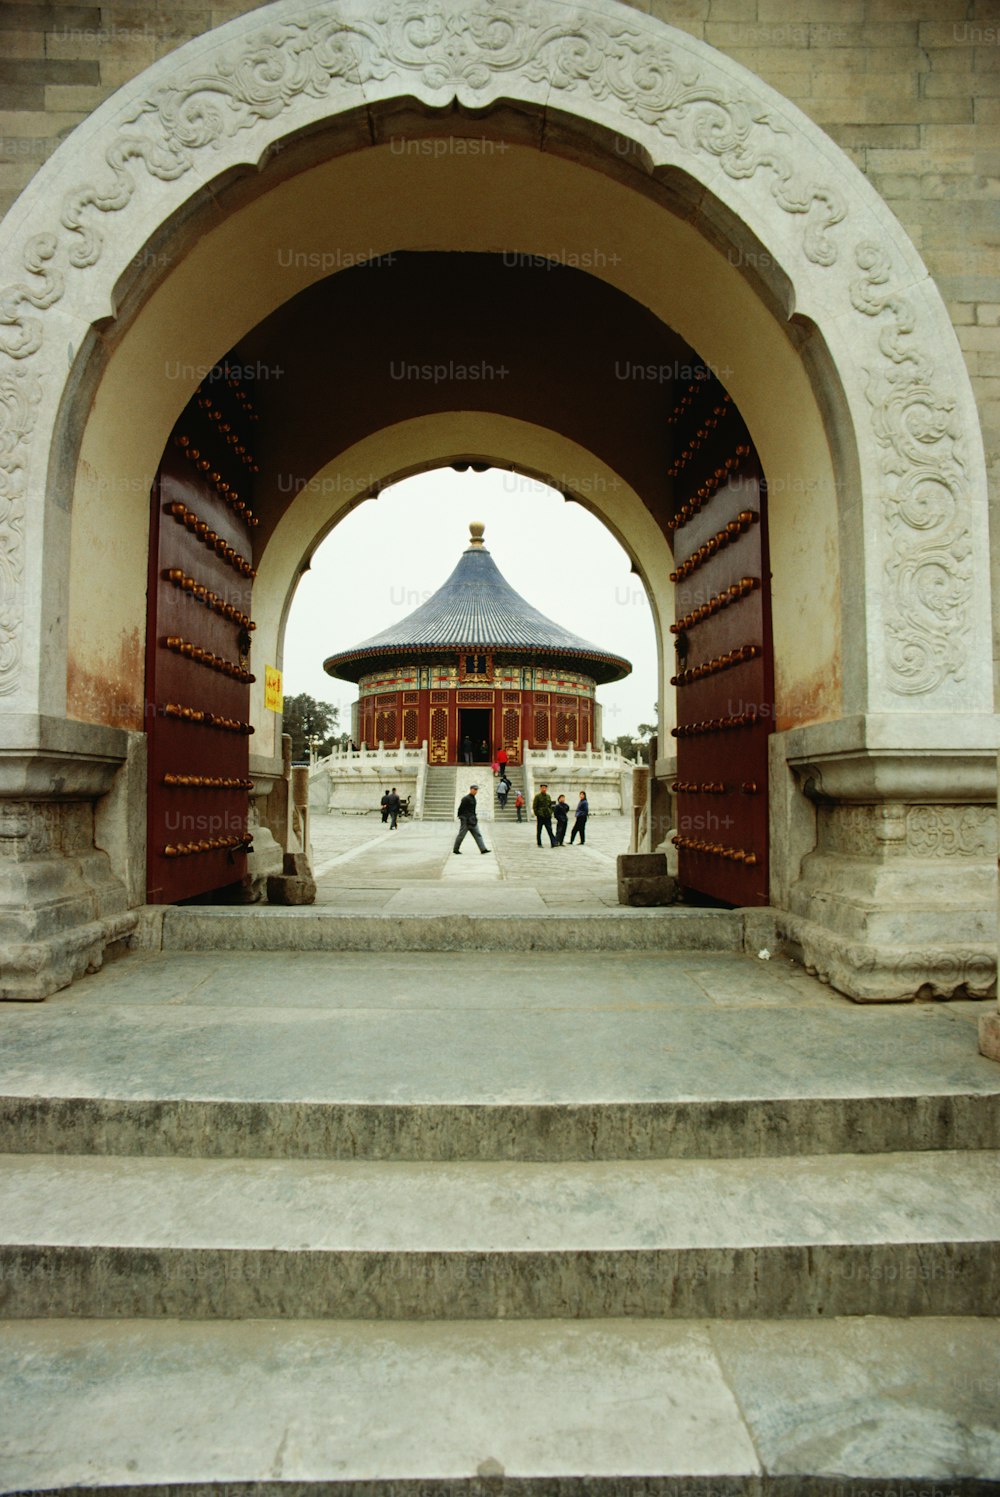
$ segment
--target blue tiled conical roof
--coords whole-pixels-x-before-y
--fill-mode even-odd
[[[630,663],[581,638],[544,616],[513,590],[502,575],[482,541],[483,525],[473,524],[471,542],[448,579],[434,595],[408,616],[353,648],[330,656],[323,664],[328,674],[356,681],[389,657],[400,658],[474,648],[540,658],[573,667],[601,682],[617,681],[631,672]]]

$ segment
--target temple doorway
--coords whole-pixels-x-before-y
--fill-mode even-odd
[[[467,738],[472,743],[472,763],[488,763],[492,761],[493,748],[492,713],[490,709],[482,708],[459,708],[458,761],[464,763],[462,746]]]

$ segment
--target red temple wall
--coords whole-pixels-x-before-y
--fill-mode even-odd
[[[459,758],[460,712],[464,707],[490,711],[492,731],[490,748],[495,753],[502,743],[511,762],[519,764],[524,740],[533,749],[544,749],[550,741],[554,747],[583,746],[593,741],[594,697],[548,692],[485,687],[471,687],[454,690],[421,689],[412,691],[379,692],[360,698],[359,725],[362,741],[370,748],[382,742],[386,748],[417,747],[426,739],[431,763],[457,763]]]

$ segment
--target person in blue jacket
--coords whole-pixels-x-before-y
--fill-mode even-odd
[[[580,791],[578,804],[575,810],[574,824],[570,836],[570,845],[574,842],[579,832],[581,845],[585,844],[585,837],[586,825],[589,813],[589,806],[585,791]]]

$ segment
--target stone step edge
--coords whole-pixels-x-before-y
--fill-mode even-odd
[[[843,1317],[990,1317],[1000,1297],[1000,1246],[994,1240],[932,1242],[799,1243],[751,1247],[551,1250],[365,1250],[149,1246],[86,1246],[21,1243],[0,1246],[0,1320],[136,1318],[402,1320],[406,1321],[592,1319],[768,1320]]]
[[[678,908],[605,910],[579,914],[558,909],[528,916],[490,913],[404,914],[345,913],[320,906],[289,908],[256,905],[244,907],[211,907],[145,906],[139,913],[138,927],[130,945],[132,950],[468,951],[726,951],[758,950],[762,944],[759,912]],[[747,913],[754,917],[752,939],[747,929]]]
[[[400,1475],[369,1479],[337,1476],[289,1481],[226,1476],[218,1481],[93,1482],[87,1485],[46,1483],[43,1497],[143,1497],[285,1497],[997,1497],[1000,1487],[998,1480],[973,1476],[926,1478],[891,1474],[881,1478],[816,1475],[729,1475],[648,1474],[508,1475],[485,1460],[478,1475],[431,1478]],[[41,1488],[14,1488],[5,1497],[41,1497]]]
[[[625,1101],[594,1103],[410,1103],[283,1101],[244,1099],[63,1097],[0,1095],[0,1152],[11,1154],[78,1154],[231,1158],[299,1158],[433,1162],[556,1162],[609,1160],[706,1159],[1000,1149],[1000,1108],[996,1092],[917,1095]]]
[[[9,1432],[8,1487],[55,1497],[114,1492],[117,1497],[534,1497],[852,1497],[966,1497],[996,1491],[980,1389],[993,1375],[982,1345],[999,1324],[955,1318],[918,1326],[919,1340],[897,1321],[881,1318],[863,1322],[827,1321],[718,1324],[588,1321],[427,1325],[320,1321],[172,1324],[135,1321],[8,1323],[2,1329],[2,1393]],[[931,1461],[894,1401],[907,1361],[921,1357],[933,1367],[952,1356],[955,1373],[947,1383],[924,1378],[908,1401],[936,1433]],[[790,1428],[781,1418],[785,1368],[800,1373],[805,1405]],[[295,1440],[282,1464],[274,1454],[293,1415]],[[248,1397],[226,1396],[237,1376],[253,1399],[256,1419],[248,1425]],[[818,1451],[801,1439],[811,1425],[824,1435]],[[816,1382],[816,1364],[833,1372],[829,1385]],[[194,1363],[189,1377],[179,1383],[176,1369]],[[584,1450],[578,1431],[584,1421],[590,1435]],[[156,1432],[139,1445],[136,1431]]]

